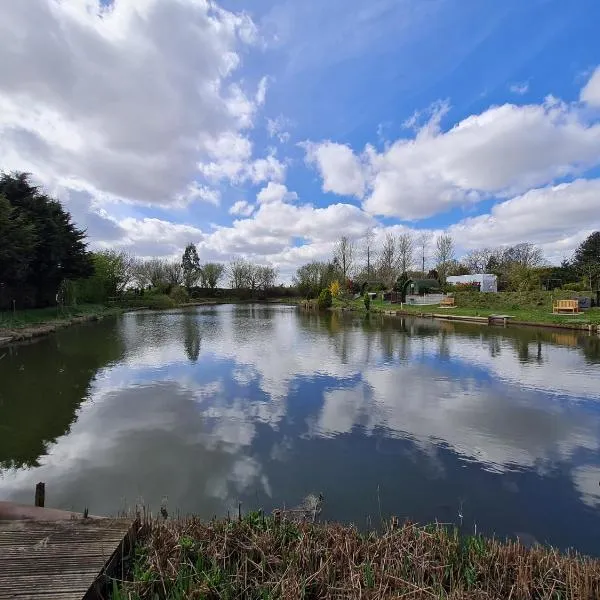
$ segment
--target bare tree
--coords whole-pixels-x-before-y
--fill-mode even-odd
[[[526,242],[527,243],[521,243],[505,248],[502,254],[502,259],[505,264],[511,264],[526,268],[534,268],[542,265],[544,260],[543,254],[540,248],[530,243]]]
[[[258,287],[264,291],[274,287],[277,275],[277,271],[274,267],[270,266],[258,266],[256,268],[258,279]]]
[[[441,282],[445,283],[448,270],[454,258],[455,250],[453,238],[449,235],[442,235],[437,238],[436,245],[435,260],[436,258],[436,267]]]
[[[229,274],[231,287],[235,289],[240,289],[248,287],[248,279],[250,268],[249,263],[242,259],[236,259],[229,264]]]
[[[157,288],[166,285],[167,281],[166,280],[165,261],[162,259],[155,258],[147,260],[140,260],[136,262],[134,267],[135,279],[140,287],[145,287],[149,286]]]
[[[344,282],[344,286],[352,270],[354,264],[355,246],[354,242],[350,240],[347,236],[342,236],[336,244],[334,252],[334,261],[337,261]]]
[[[367,282],[371,279],[373,270],[376,263],[375,238],[374,230],[370,228],[365,235],[363,239],[363,249],[364,257],[366,260],[366,269],[365,273]]]
[[[494,249],[490,248],[473,249],[465,255],[462,260],[465,266],[469,269],[470,273],[484,273],[489,270],[490,261],[496,252]]]
[[[399,235],[397,239],[397,245],[398,267],[400,274],[403,274],[410,270],[414,262],[414,248],[415,244],[413,236],[410,232],[406,232]]]
[[[427,257],[427,249],[430,243],[431,237],[431,232],[424,231],[420,233],[417,239],[417,244],[419,251],[420,264],[423,274],[426,273],[425,269]]]
[[[205,263],[199,270],[201,285],[204,288],[208,288],[212,289],[216,288],[225,271],[224,265],[219,263]]]
[[[165,279],[168,286],[173,287],[182,285],[184,278],[184,273],[182,265],[180,261],[165,261],[164,266]]]
[[[378,268],[379,276],[387,288],[391,288],[396,280],[398,273],[398,257],[396,239],[391,233],[388,233],[385,238],[384,242],[379,255]]]

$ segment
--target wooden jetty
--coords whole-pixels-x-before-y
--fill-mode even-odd
[[[122,578],[124,565],[133,547],[135,537],[139,530],[139,522],[128,519],[114,519],[94,517],[84,517],[80,514],[46,508],[23,506],[0,501],[0,600],[100,600],[106,597],[106,592],[110,585],[111,577]]]

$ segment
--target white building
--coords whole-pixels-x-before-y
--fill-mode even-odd
[[[447,283],[454,285],[461,284],[478,283],[481,292],[497,292],[497,276],[492,274],[470,274],[472,275],[451,276],[447,277]]]

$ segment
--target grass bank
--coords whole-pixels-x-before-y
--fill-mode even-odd
[[[207,523],[195,518],[153,523],[145,539],[138,544],[130,581],[113,583],[112,600],[199,599],[334,599],[443,598],[455,600],[496,599],[588,599],[600,597],[600,560],[538,546],[528,549],[516,541],[503,542],[479,536],[463,537],[455,529],[437,525],[422,527],[407,523],[400,526],[392,522],[379,533],[362,533],[350,526],[331,524],[296,523],[276,516],[266,517],[259,513],[250,513],[241,520],[217,520]]]
[[[423,315],[439,314],[472,317],[488,317],[495,314],[504,314],[512,316],[514,324],[546,325],[559,326],[569,328],[584,328],[589,325],[600,325],[600,308],[593,308],[575,315],[569,314],[552,314],[552,303],[554,299],[573,296],[572,292],[568,293],[562,292],[552,294],[548,292],[532,292],[523,294],[503,292],[496,294],[485,294],[473,292],[460,292],[455,294],[456,308],[442,308],[438,305],[425,306],[404,304],[401,309],[400,304],[391,304],[376,300],[371,302],[371,312],[400,311],[406,314]],[[335,299],[333,309],[365,312],[364,304],[362,299],[345,301]]]
[[[56,307],[0,312],[0,345],[42,336],[53,332],[60,328],[74,324],[96,320],[122,312],[121,308],[93,304],[70,307],[60,309]]]

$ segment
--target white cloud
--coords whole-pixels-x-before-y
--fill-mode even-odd
[[[258,202],[262,204],[273,202],[293,201],[298,199],[298,196],[296,192],[290,192],[284,184],[269,182],[266,187],[260,190],[257,196]]]
[[[530,82],[527,81],[523,82],[518,82],[514,83],[509,87],[510,91],[518,95],[523,95],[528,92],[529,88],[529,83]]]
[[[260,106],[264,105],[266,98],[267,89],[268,85],[268,79],[266,76],[261,78],[258,85],[257,91],[255,97],[256,104]]]
[[[306,163],[316,165],[323,179],[323,191],[344,195],[353,195],[361,198],[365,189],[365,177],[363,165],[349,146],[328,141],[317,144],[309,142],[302,144],[306,152]]]
[[[580,97],[581,101],[595,107],[600,107],[600,66],[595,69],[595,70],[587,83],[581,91]]]
[[[500,203],[496,204],[488,214],[466,219],[451,227],[450,231],[464,248],[470,248],[507,244],[512,244],[527,241],[541,245],[547,257],[558,259],[570,255],[578,243],[593,230],[600,228],[600,179],[583,180],[531,190],[522,195]]]
[[[277,159],[274,153],[260,159],[252,160],[252,143],[247,137],[238,133],[227,132],[218,138],[211,141],[208,147],[208,153],[211,160],[197,164],[199,171],[208,179],[215,182],[225,179],[235,184],[250,181],[255,184],[270,180],[277,181],[284,181],[286,173],[286,165]]]
[[[79,189],[124,200],[165,205],[197,200],[218,204],[218,192],[194,181],[198,161],[209,155],[222,140],[240,139],[241,130],[252,126],[257,107],[264,101],[267,80],[260,80],[256,99],[249,99],[240,84],[231,79],[240,66],[240,52],[256,41],[256,27],[247,15],[224,10],[214,4],[192,0],[115,0],[107,7],[95,0],[77,3],[34,0],[26,3],[16,2],[3,3],[0,9],[0,148],[4,169],[29,170],[46,185],[66,184],[76,175]],[[261,169],[246,158],[252,178]]]
[[[379,153],[368,145],[360,158],[347,146],[328,141],[318,144],[306,142],[307,162],[316,164],[323,178],[323,190],[345,195],[364,195],[364,208],[372,214],[409,219],[425,218],[458,205],[468,205],[495,195],[507,196],[524,192],[535,186],[544,185],[566,176],[581,173],[600,162],[600,123],[586,121],[578,108],[548,97],[543,104],[518,106],[511,104],[492,107],[480,114],[467,117],[445,132],[440,129],[440,121],[447,111],[446,103],[437,103],[430,109],[431,117],[424,125],[418,126],[423,113],[419,111],[404,124],[408,127],[418,127],[415,138],[398,140]]]
[[[308,260],[329,258],[333,250],[333,244],[342,231],[352,238],[362,237],[367,229],[374,225],[373,219],[358,207],[347,204],[335,204],[322,208],[317,208],[310,204],[291,204],[284,201],[292,194],[282,185],[282,189],[270,188],[273,195],[269,198],[268,187],[262,190],[269,201],[261,201],[258,209],[251,218],[237,220],[230,226],[218,226],[210,233],[205,234],[199,244],[199,252],[216,260],[227,260],[240,255],[249,257],[258,262],[268,262],[279,268],[281,277],[284,281],[288,281],[297,267]]]
[[[184,205],[197,200],[209,203],[218,206],[220,202],[220,194],[219,190],[213,189],[207,186],[198,184],[199,183],[195,181],[188,185],[185,193],[178,196]]]
[[[280,115],[274,119],[267,118],[267,132],[271,138],[276,137],[280,143],[287,143],[291,136],[288,130],[293,125],[292,121],[281,115]]]
[[[230,208],[228,212],[232,215],[250,216],[254,210],[254,206],[244,200],[239,200],[234,203]]]

